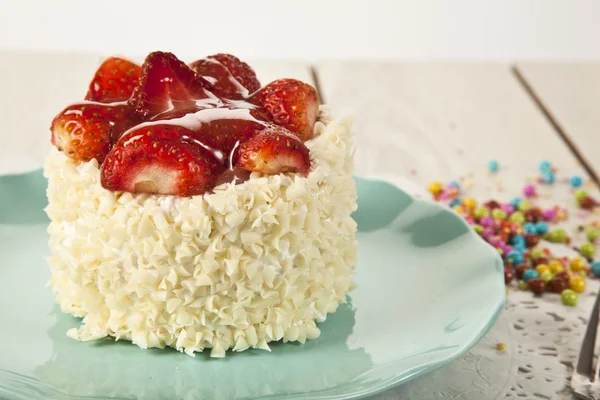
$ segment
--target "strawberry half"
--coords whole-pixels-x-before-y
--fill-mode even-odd
[[[275,174],[285,172],[294,172],[304,174],[308,173],[310,166],[309,150],[297,137],[283,128],[273,126],[265,129],[251,139],[243,143],[238,147],[234,156],[234,162],[236,166],[250,171],[271,174]]]
[[[90,84],[88,92],[85,98],[87,100],[106,103],[129,100],[140,78],[141,68],[137,65],[127,60],[116,57],[110,57],[103,62],[97,70],[93,79]]]
[[[270,83],[251,96],[250,101],[265,108],[271,119],[274,123],[283,127],[294,133],[303,141],[313,138],[313,130],[318,114],[319,99],[316,90],[310,85],[294,79],[281,79]]]
[[[197,76],[195,72],[171,53],[159,52],[153,52],[148,55],[142,67],[139,84],[135,89],[129,103],[141,117],[149,118],[161,113],[173,110],[188,110],[193,113],[197,108],[195,100],[208,98],[211,94],[212,85],[202,77]]]
[[[123,104],[111,105],[96,103],[79,103],[68,107],[55,117],[51,125],[51,143],[72,159],[86,162],[94,158],[101,164],[117,137],[126,129],[135,123],[129,116],[127,106]]]
[[[217,93],[225,98],[237,100],[245,98],[248,94],[256,91],[260,88],[260,84],[253,69],[246,63],[233,56],[234,55],[219,53],[194,62],[189,66],[200,75],[212,83]]]
[[[166,195],[188,196],[199,195],[213,188],[218,175],[224,170],[222,163],[214,154],[193,138],[193,132],[180,126],[150,123],[141,125],[123,135],[105,159],[101,173],[101,185],[108,190],[136,193],[152,193]]]

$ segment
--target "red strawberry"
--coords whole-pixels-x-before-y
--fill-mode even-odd
[[[303,141],[313,138],[313,130],[318,114],[319,99],[316,90],[310,85],[294,79],[281,79],[270,83],[251,96],[250,100],[254,103],[264,107],[272,120],[276,124],[282,126],[294,133]]]
[[[234,156],[235,165],[250,171],[272,174],[284,172],[295,172],[303,174],[309,173],[310,163],[309,151],[303,143],[294,135],[285,129],[273,126],[265,129],[251,139],[239,145]]]
[[[197,76],[195,72],[171,53],[159,52],[154,52],[148,55],[143,65],[139,84],[135,89],[129,103],[140,116],[147,118],[175,109],[194,111],[197,107],[194,100],[208,98],[211,94],[212,85],[202,77]]]
[[[73,159],[81,161],[88,161],[94,158],[101,164],[117,137],[121,133],[135,122],[130,119],[127,106],[123,104],[113,105],[89,102],[71,105],[54,118],[51,127],[51,143],[68,156]]]
[[[123,135],[108,155],[102,167],[101,178],[102,186],[109,190],[136,193],[153,193],[167,195],[190,196],[201,194],[213,188],[218,175],[224,168],[218,157],[193,138],[193,132],[185,128],[176,125],[148,123],[139,126]]]
[[[254,92],[260,88],[260,84],[253,69],[248,64],[229,54],[216,54],[203,59],[197,60],[189,66],[201,76],[211,81],[217,93],[222,96],[229,99],[241,99]]]
[[[114,57],[110,57],[103,62],[98,69],[90,85],[85,99],[88,100],[106,103],[128,100],[136,87],[141,73],[141,68],[137,65],[125,59]]]

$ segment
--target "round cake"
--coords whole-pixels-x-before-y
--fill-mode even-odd
[[[317,322],[324,321],[328,313],[333,313],[352,287],[353,272],[357,256],[356,225],[351,216],[356,207],[356,192],[353,178],[353,146],[348,122],[335,120],[321,107],[308,139],[303,140],[311,161],[305,172],[284,167],[279,173],[248,167],[249,176],[221,184],[217,178],[199,194],[163,194],[159,178],[129,187],[112,178],[106,171],[113,159],[135,142],[128,130],[107,149],[108,154],[88,159],[74,157],[65,139],[52,138],[55,145],[45,163],[45,175],[49,181],[47,213],[49,217],[51,286],[63,311],[83,319],[81,327],[70,329],[68,335],[79,340],[92,340],[109,336],[129,340],[143,348],[170,346],[191,355],[208,348],[212,357],[223,357],[228,349],[240,351],[250,348],[268,349],[271,341],[303,341],[320,336]],[[239,165],[245,166],[241,155]]]

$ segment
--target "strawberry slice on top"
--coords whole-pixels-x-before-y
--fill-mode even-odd
[[[193,138],[194,132],[180,126],[156,123],[149,123],[140,125],[122,136],[107,156],[102,166],[101,177],[101,185],[108,190],[136,193],[147,193],[167,195],[188,196],[200,195],[213,188],[218,175],[225,169],[218,155]]]
[[[211,82],[219,95],[229,99],[239,100],[260,89],[260,84],[253,69],[246,63],[234,56],[229,54],[219,53],[194,62],[189,66],[200,75]]]
[[[86,103],[75,104],[68,107],[55,117],[51,125],[51,143],[69,157],[75,160],[86,162],[94,158],[101,164],[111,148],[113,143],[122,132],[138,122],[131,118],[128,108],[125,104],[108,104],[85,102]]]
[[[313,136],[314,125],[318,116],[319,99],[315,88],[308,84],[294,79],[280,79],[270,83],[251,96],[250,101],[265,108],[274,123],[284,127],[294,133],[303,141],[310,140]]]
[[[116,57],[110,57],[103,62],[98,69],[89,87],[88,92],[84,99],[88,100],[105,103],[124,101],[128,100],[132,94],[139,81],[142,68],[128,60]]]
[[[212,95],[211,91],[212,86],[208,81],[201,77],[171,53],[161,52],[153,52],[148,55],[143,64],[139,84],[135,89],[129,102],[130,106],[142,117],[149,118],[161,113],[173,110],[188,110],[193,113],[197,108],[195,100],[208,98]]]
[[[303,174],[307,174],[310,168],[310,161],[309,150],[300,139],[285,129],[276,126],[272,126],[265,129],[251,139],[239,145],[234,155],[234,162],[236,166],[250,171],[271,174],[275,174],[283,172],[294,172]]]

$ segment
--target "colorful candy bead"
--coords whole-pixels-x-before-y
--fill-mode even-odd
[[[519,197],[514,197],[510,202],[510,203],[514,208],[518,208],[519,205],[521,201],[521,198]]]
[[[565,230],[561,228],[557,228],[548,232],[544,237],[547,240],[551,242],[559,243],[563,243],[567,240],[568,236]]]
[[[543,281],[547,283],[548,283],[554,278],[554,274],[553,274],[549,271],[547,272],[543,272],[545,273],[540,274],[541,279],[545,280]]]
[[[492,227],[494,224],[494,220],[492,217],[488,216],[485,216],[479,219],[479,224],[483,226],[484,227]]]
[[[443,187],[443,183],[438,181],[434,181],[429,184],[428,187],[429,192],[433,194],[434,196],[439,194],[442,191]]]
[[[588,194],[586,190],[580,189],[582,190],[578,190],[575,194],[575,199],[579,202],[584,198],[588,196]]]
[[[481,219],[481,218],[489,216],[490,213],[488,209],[483,207],[482,207],[475,209],[474,215],[477,220]]]
[[[529,269],[523,272],[522,279],[525,281],[527,281],[531,279],[538,278],[540,274],[535,270],[533,269]]]
[[[536,224],[532,223],[527,223],[523,225],[523,227],[524,231],[530,234],[537,234],[537,229]]]
[[[519,204],[518,209],[521,211],[526,211],[530,209],[531,209],[532,205],[530,201],[526,200],[522,200]]]
[[[497,172],[499,168],[499,164],[497,160],[490,160],[488,163],[488,170],[492,173],[493,173]]]
[[[555,277],[551,279],[548,285],[549,289],[554,293],[561,293],[566,289],[568,288],[568,283],[567,279],[555,276]]]
[[[463,205],[466,209],[470,210],[474,210],[477,205],[477,203],[475,199],[471,197],[467,197],[463,199]]]
[[[586,266],[586,263],[584,259],[580,257],[574,257],[570,262],[570,267],[572,271],[578,272],[584,270]]]
[[[556,260],[550,260],[548,264],[550,270],[553,274],[557,274],[564,271],[565,270],[564,266],[560,261]]]
[[[541,182],[546,184],[550,184],[554,183],[555,179],[555,176],[553,172],[551,171],[544,171],[543,173],[542,171],[540,178]]]
[[[600,261],[594,261],[591,265],[591,270],[592,274],[596,277],[600,277]]]
[[[516,251],[512,251],[506,255],[506,259],[511,262],[512,262],[513,265],[519,265],[523,263],[524,262],[524,258],[523,253]]]
[[[545,264],[538,264],[535,268],[535,269],[540,275],[540,276],[547,272],[551,272],[551,270],[549,266]]]
[[[546,161],[541,161],[538,166],[540,172],[544,172],[551,171],[552,167],[550,162]]]
[[[542,216],[545,221],[552,221],[556,218],[556,214],[555,210],[551,209],[547,209],[542,211]]]
[[[532,278],[527,281],[528,286],[530,290],[534,293],[538,295],[542,295],[545,291],[546,283],[543,279],[539,278]]]
[[[538,194],[537,193],[535,186],[531,184],[528,184],[524,186],[523,191],[524,196],[528,198],[533,197],[534,197]]]
[[[589,241],[592,242],[596,241],[600,236],[600,232],[597,228],[591,227],[587,229],[586,230],[586,236]]]
[[[549,232],[548,231],[549,229],[547,224],[543,222],[539,222],[535,224],[536,229],[536,233],[540,235],[544,235]]]
[[[514,223],[521,224],[525,222],[525,217],[522,211],[516,211],[509,215],[509,221]]]
[[[576,188],[580,187],[583,183],[583,179],[579,176],[572,176],[570,179],[570,185],[574,188]]]
[[[492,211],[492,218],[495,220],[502,220],[506,219],[507,215],[506,212],[505,212],[499,208],[497,208]]]
[[[573,276],[569,279],[568,284],[570,289],[573,290],[578,293],[581,293],[585,291],[586,285],[585,279],[581,276]]]
[[[578,301],[578,295],[574,290],[568,289],[566,289],[562,291],[561,296],[562,301],[564,305],[572,306],[576,306]]]
[[[595,251],[595,247],[592,243],[586,242],[581,245],[579,249],[580,253],[585,257],[591,258],[594,255]]]
[[[518,288],[521,290],[527,290],[529,289],[528,285],[525,281],[521,280],[520,280],[518,284]]]
[[[447,186],[449,187],[453,187],[457,189],[460,189],[460,184],[456,181],[450,181]]]

